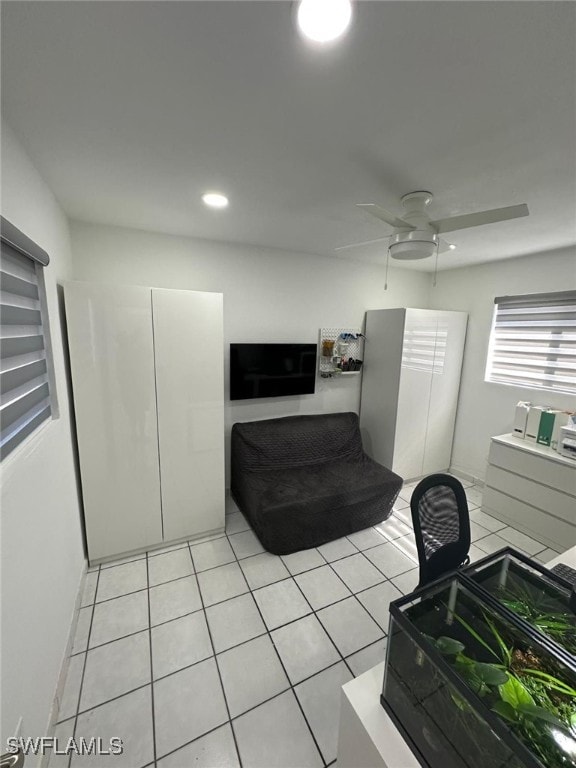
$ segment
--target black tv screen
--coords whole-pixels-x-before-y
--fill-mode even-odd
[[[231,343],[230,348],[230,400],[313,394],[315,390],[317,344],[241,343]]]

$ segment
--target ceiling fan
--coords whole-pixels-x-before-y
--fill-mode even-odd
[[[409,260],[421,259],[456,248],[438,236],[442,233],[495,223],[529,215],[527,204],[521,204],[435,220],[431,220],[426,210],[433,198],[432,193],[425,191],[417,191],[404,195],[401,199],[404,210],[403,217],[400,218],[373,203],[363,203],[356,206],[394,227],[394,233],[390,236],[338,247],[336,252],[375,243],[389,238],[389,253],[394,259]]]

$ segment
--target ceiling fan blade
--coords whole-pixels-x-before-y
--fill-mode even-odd
[[[437,233],[441,233],[459,230],[508,220],[529,215],[529,211],[526,204],[511,206],[462,215],[431,221],[430,224]]]
[[[385,236],[383,237],[367,241],[359,242],[338,247],[333,250],[340,251],[345,250],[376,243],[381,242],[385,240],[389,240],[389,236]]]
[[[406,229],[416,229],[415,226],[397,217],[393,214],[373,203],[367,203],[363,204],[357,204],[358,207],[395,228]]]
[[[446,241],[442,238],[439,238],[438,241],[439,244],[438,249],[438,254],[443,253],[447,251],[451,251],[455,248],[452,246]]]

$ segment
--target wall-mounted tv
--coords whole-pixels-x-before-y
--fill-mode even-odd
[[[244,343],[230,343],[230,400],[291,396],[295,395],[313,394],[315,390],[317,344]]]

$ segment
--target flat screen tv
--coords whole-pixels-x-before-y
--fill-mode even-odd
[[[317,344],[242,343],[231,343],[230,348],[230,400],[292,396],[296,395],[313,394],[315,390]]]

